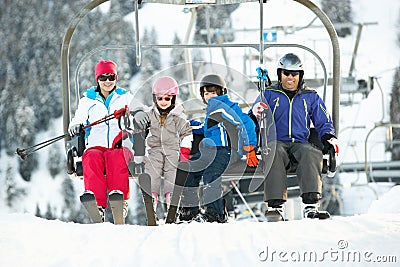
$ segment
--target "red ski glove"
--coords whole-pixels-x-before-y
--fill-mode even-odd
[[[180,150],[180,160],[181,162],[185,162],[189,161],[189,159],[190,149],[185,147],[181,147]]]

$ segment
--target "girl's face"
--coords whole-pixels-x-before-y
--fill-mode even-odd
[[[214,92],[209,92],[206,90],[204,90],[204,99],[207,104],[209,100],[210,99],[214,97],[217,97],[218,96],[217,92],[213,91]]]
[[[160,108],[164,110],[170,107],[172,103],[172,96],[170,95],[156,95],[156,102],[159,108]]]

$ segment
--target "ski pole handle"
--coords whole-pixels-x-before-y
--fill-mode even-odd
[[[115,110],[114,113],[113,112],[115,118],[118,119],[122,116],[123,116],[128,113],[129,115],[129,109],[128,105],[125,105],[125,107],[118,110]]]

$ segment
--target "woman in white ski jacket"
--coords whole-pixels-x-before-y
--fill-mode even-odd
[[[132,152],[128,148],[132,148],[132,143],[122,145],[122,133],[115,118],[85,129],[85,142],[86,148],[83,154],[82,159],[85,193],[94,194],[101,215],[104,215],[104,210],[107,206],[108,193],[118,190],[122,193],[125,200],[129,200],[129,175],[127,166],[127,162],[133,158]],[[122,88],[116,86],[118,78],[117,71],[117,66],[114,62],[107,60],[102,60],[97,63],[95,67],[95,77],[97,85],[86,90],[79,102],[79,104],[74,116],[70,123],[69,132],[71,136],[77,135],[81,132],[84,125],[90,124],[114,113],[115,111],[128,106],[131,111],[138,110],[143,106],[135,100],[130,92]],[[146,123],[146,114],[142,112],[142,123]]]

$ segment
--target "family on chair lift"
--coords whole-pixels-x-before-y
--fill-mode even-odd
[[[214,222],[225,223],[228,219],[222,194],[221,176],[229,165],[241,159],[245,155],[248,167],[256,167],[259,161],[256,155],[260,120],[267,116],[262,116],[268,108],[272,117],[264,121],[267,125],[275,125],[276,138],[268,138],[268,145],[271,149],[271,153],[261,155],[264,177],[264,199],[268,207],[265,215],[268,221],[284,221],[284,204],[287,200],[287,173],[294,165],[298,179],[303,206],[303,218],[327,219],[331,216],[328,212],[318,210],[322,191],[322,169],[323,155],[333,148],[338,155],[338,143],[331,117],[326,108],[325,104],[316,91],[305,85],[303,64],[297,55],[288,52],[278,62],[277,70],[278,82],[265,88],[261,96],[257,97],[248,113],[243,113],[238,104],[230,100],[227,94],[227,87],[223,78],[216,74],[206,75],[201,79],[199,89],[200,95],[207,107],[204,121],[187,120],[183,106],[177,100],[179,89],[178,84],[172,77],[164,76],[157,79],[152,86],[153,104],[152,108],[146,107],[137,101],[130,92],[117,86],[118,77],[116,64],[109,60],[100,60],[95,67],[95,79],[97,84],[84,92],[74,116],[69,125],[69,135],[75,136],[80,134],[84,126],[126,106],[131,112],[130,119],[135,128],[149,132],[146,141],[148,149],[145,159],[145,172],[151,176],[151,184],[154,210],[161,199],[169,206],[173,190],[178,161],[188,161],[190,168],[182,194],[177,220],[183,221]],[[85,129],[85,142],[86,146],[82,159],[85,194],[92,194],[95,198],[103,220],[108,198],[113,194],[121,194],[125,201],[123,217],[126,217],[128,209],[127,204],[130,194],[129,189],[129,173],[127,163],[135,157],[131,151],[133,138],[123,139],[124,135],[115,119],[105,123]],[[310,128],[313,124],[323,145],[322,150],[309,142]],[[194,133],[204,136],[200,143],[198,152],[190,156]],[[199,195],[200,181],[203,180],[203,190]],[[143,160],[139,157],[134,162]]]

